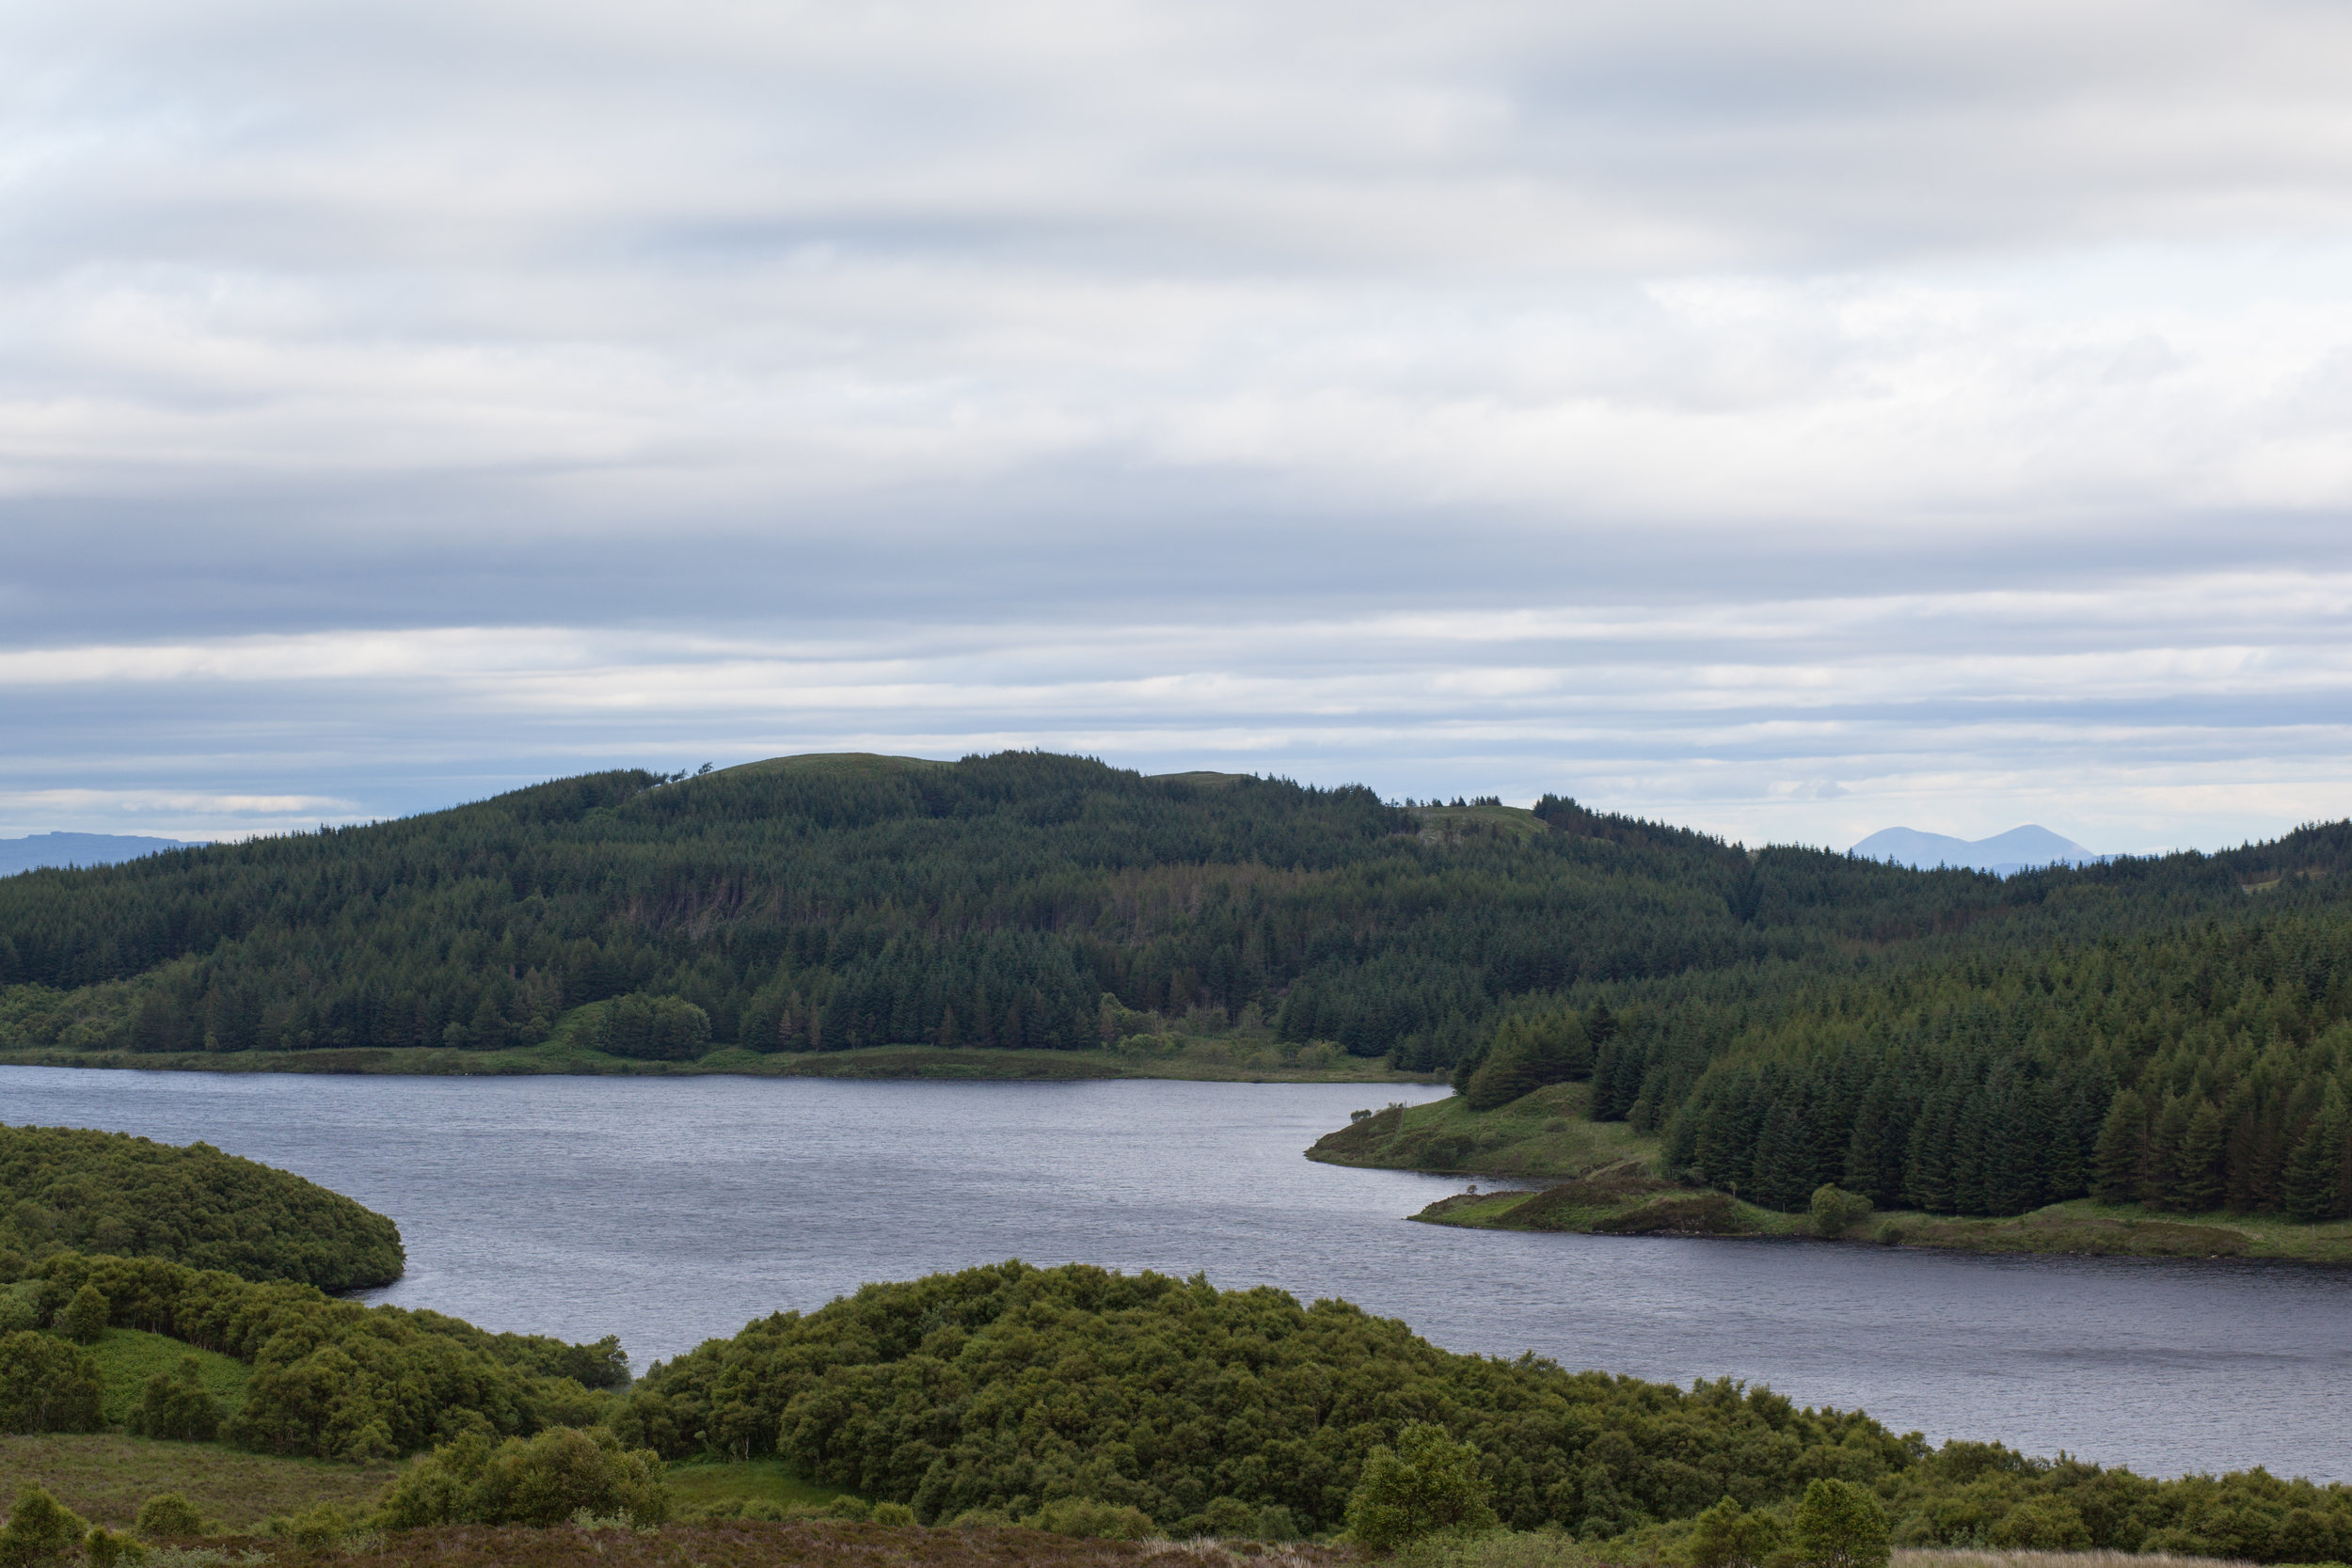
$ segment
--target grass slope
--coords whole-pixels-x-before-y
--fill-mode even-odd
[[[1522,1179],[1568,1179],[1629,1161],[1645,1162],[1656,1155],[1659,1140],[1635,1132],[1626,1123],[1585,1120],[1592,1092],[1587,1084],[1548,1085],[1490,1112],[1472,1113],[1460,1096],[1410,1107],[1392,1105],[1318,1140],[1308,1151],[1308,1158],[1341,1165]]]
[[[350,1515],[364,1512],[388,1485],[397,1467],[389,1464],[358,1465],[260,1455],[215,1444],[171,1442],[103,1434],[0,1435],[0,1497],[13,1498],[24,1482],[38,1482],[84,1518],[119,1529],[131,1526],[143,1500],[163,1492],[177,1492],[186,1497],[207,1519],[230,1531],[247,1531],[267,1517],[303,1511],[317,1502],[331,1502]]]
[[[707,1508],[714,1504],[769,1502],[784,1507],[824,1504],[844,1494],[839,1489],[807,1481],[793,1474],[780,1460],[766,1457],[748,1461],[674,1464],[669,1467],[666,1478],[682,1510]]]
[[[103,1416],[110,1425],[121,1426],[139,1406],[146,1379],[157,1373],[175,1376],[183,1357],[197,1358],[204,1386],[221,1404],[224,1418],[233,1414],[243,1402],[245,1388],[253,1370],[244,1362],[157,1334],[124,1328],[108,1328],[91,1351],[99,1365],[103,1385]]]

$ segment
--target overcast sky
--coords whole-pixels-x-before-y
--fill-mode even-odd
[[[399,5],[0,1],[0,826],[212,836],[408,813],[564,772],[857,748],[939,756],[1035,744],[1155,771],[1210,768],[1369,784],[1390,797],[1560,793],[1745,839],[1844,844],[1894,823],[1974,838],[2032,819],[2105,851],[2237,843],[2352,806],[2352,8],[2246,0],[1346,4],[405,0]]]

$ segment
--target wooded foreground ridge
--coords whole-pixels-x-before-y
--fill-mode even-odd
[[[224,1153],[202,1142],[180,1148],[123,1134],[66,1128],[0,1126],[0,1282],[14,1279],[49,1256],[66,1251],[153,1257],[262,1281],[286,1280],[340,1291],[389,1284],[402,1274],[405,1257],[394,1221],[288,1171]]]

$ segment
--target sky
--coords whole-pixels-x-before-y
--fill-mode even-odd
[[[1369,784],[1390,798],[1558,795],[1757,842],[1845,845],[1889,825],[1977,838],[2033,820],[2104,852],[2225,846],[2352,811],[2352,9],[2330,4],[1476,0],[1253,2],[405,0],[404,5],[0,3],[0,834],[71,830],[215,838],[408,814],[565,773],[859,749],[942,757],[1034,745],[1154,772],[1210,768]]]

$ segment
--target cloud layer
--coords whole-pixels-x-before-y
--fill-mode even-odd
[[[1269,768],[1408,794],[1559,790],[1738,832],[1840,842],[1893,821],[1976,836],[2036,816],[2100,849],[2231,839],[2346,809],[2344,621],[2352,426],[2352,16],[2324,5],[1535,6],[432,4],[343,13],[259,0],[200,8],[104,2],[0,20],[0,708],[11,724],[0,826],[225,832],[414,809],[562,768],[853,745],[946,754],[989,744],[1068,745],[1143,766]]]

